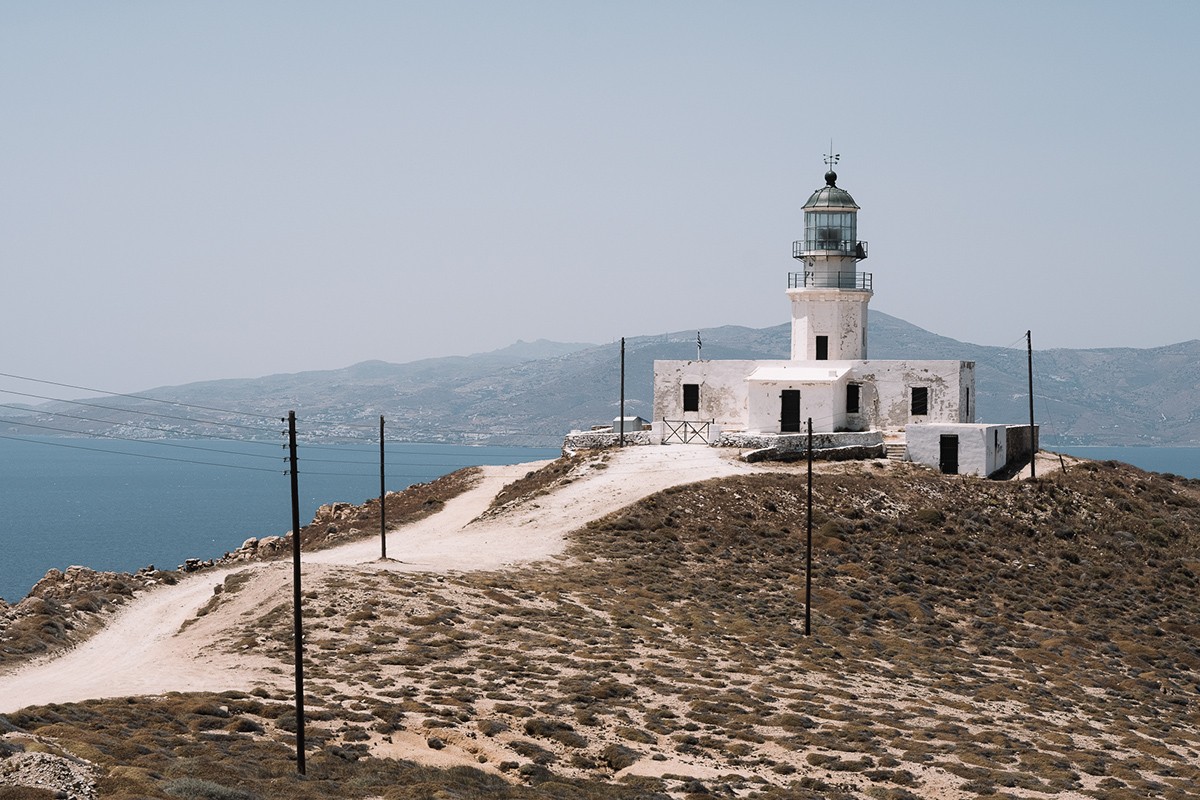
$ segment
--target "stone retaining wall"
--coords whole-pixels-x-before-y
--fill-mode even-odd
[[[769,460],[791,461],[807,458],[808,434],[759,434],[739,432],[727,432],[722,434],[716,446],[738,448],[751,451],[743,454],[743,459],[750,462]],[[882,434],[878,431],[863,432],[813,433],[813,458],[819,460],[862,460],[886,457]]]
[[[735,448],[749,451],[742,457],[748,461],[775,460],[796,460],[807,456],[807,434],[767,434],[736,432],[722,432],[717,440],[709,446]],[[819,433],[813,435],[814,458],[824,460],[860,460],[886,457],[882,431],[859,432]],[[568,455],[580,450],[613,448],[619,446],[619,434],[611,431],[574,431],[564,438],[563,453]],[[625,444],[640,446],[660,443],[654,432],[643,430],[625,433]]]
[[[579,450],[590,449],[604,449],[620,446],[620,434],[610,431],[601,431],[572,432],[565,437],[562,450],[564,455],[568,455]],[[644,430],[638,431],[627,431],[624,436],[625,445],[651,445],[650,431]]]

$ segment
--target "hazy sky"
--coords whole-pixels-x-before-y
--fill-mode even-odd
[[[765,327],[790,318],[785,293],[792,241],[802,235],[801,204],[822,182],[829,142],[841,156],[839,184],[857,198],[877,308],[940,334],[983,344],[1010,345],[1032,328],[1036,347],[1155,346],[1200,337],[1198,258],[1200,3],[1194,2],[624,2],[37,2],[0,0],[0,255],[3,265],[0,371],[121,391],[223,377],[239,377],[486,351],[523,339],[606,342],[619,337],[729,324]]]

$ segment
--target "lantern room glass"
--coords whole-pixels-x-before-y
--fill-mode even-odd
[[[829,250],[847,252],[853,252],[857,238],[856,225],[856,213],[847,211],[810,211],[805,213],[805,249],[810,251],[815,250]]]

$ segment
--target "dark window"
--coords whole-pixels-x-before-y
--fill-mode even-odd
[[[686,412],[695,412],[699,410],[699,384],[683,384],[683,410]]]
[[[846,389],[846,413],[859,413],[860,409],[860,385],[855,383],[849,383]]]
[[[928,387],[912,387],[911,404],[911,414],[914,416],[928,415]]]
[[[816,336],[816,353],[815,360],[828,360],[828,336]]]

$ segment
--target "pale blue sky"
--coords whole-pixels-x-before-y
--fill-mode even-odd
[[[869,242],[877,308],[940,334],[983,344],[1010,345],[1032,328],[1036,347],[1156,346],[1199,337],[1200,276],[1192,233],[1200,208],[1196,81],[1200,71],[1200,3],[1190,2],[432,2],[0,2],[0,251],[5,279],[0,371],[123,391],[198,380],[339,367],[367,359],[398,361],[495,349],[520,338],[604,342],[627,336],[726,324],[764,326],[787,321],[791,242],[802,234],[800,205],[821,183],[830,138],[842,158],[839,183],[861,204],[859,235]]]

